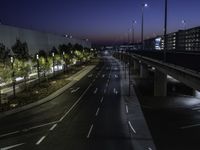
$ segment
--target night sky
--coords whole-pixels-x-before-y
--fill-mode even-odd
[[[87,38],[91,41],[97,44],[109,44],[127,40],[127,36],[132,20],[136,20],[138,24],[135,24],[136,36],[138,40],[140,39],[141,21],[141,4],[145,1],[139,0],[0,0],[1,3],[0,8],[0,20],[2,24],[11,25],[44,31],[62,34],[71,34],[75,37],[83,38]],[[168,32],[172,32],[183,28],[181,21],[186,19],[187,28],[198,26],[200,25],[200,21],[199,17],[200,13],[200,0],[168,0],[169,4],[169,13]],[[145,33],[144,37],[146,38],[161,34],[163,33],[164,0],[146,0],[145,2],[149,4],[149,8],[145,8]]]

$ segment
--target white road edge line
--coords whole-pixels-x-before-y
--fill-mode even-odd
[[[12,132],[0,135],[0,138],[11,135],[19,133],[21,131],[14,131],[16,132]],[[0,148],[0,150],[1,150],[1,149]]]
[[[50,131],[53,131],[57,125],[58,124],[54,124],[50,129]]]
[[[91,134],[93,128],[93,124],[92,124],[87,135],[87,138],[90,138],[90,134]]]
[[[126,105],[126,112],[128,115],[129,112],[128,105]]]
[[[7,150],[20,146],[25,144],[26,143],[21,143],[19,144],[13,145],[2,148],[0,148],[0,150]]]
[[[21,130],[24,132],[28,132],[27,131],[39,128],[53,124],[61,122],[59,121],[53,121],[55,122],[51,122],[44,124],[40,124],[42,125],[35,126],[25,129]]]
[[[79,98],[72,106],[59,120],[61,122],[72,110],[79,102],[88,90],[92,85],[92,82],[87,88],[81,95]]]
[[[46,137],[47,136],[43,136],[38,140],[40,141],[37,141],[36,145],[39,145]]]
[[[104,95],[106,93],[106,89],[104,89]]]
[[[98,116],[100,108],[98,106],[98,108],[95,115]]]
[[[130,121],[128,121],[128,123],[132,131],[136,134],[136,132],[132,125]]]

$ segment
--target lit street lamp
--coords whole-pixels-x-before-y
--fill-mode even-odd
[[[63,61],[64,61],[63,66],[64,74],[66,71],[66,63],[65,56],[65,52],[63,50]]]
[[[133,19],[132,26],[132,41],[133,45],[135,41],[134,38],[135,40],[134,36],[135,38],[134,31],[134,24],[138,23],[134,20]]]
[[[39,58],[39,54],[36,54],[37,64],[37,71],[39,84],[40,86],[40,69]]]
[[[147,3],[143,3],[142,6],[142,18],[141,31],[141,38],[142,46],[142,50],[144,50],[144,40],[143,42],[144,38],[143,35],[144,37],[144,8],[149,6],[148,5]]]
[[[15,97],[16,96],[15,87],[15,81],[16,83],[15,78],[14,64],[14,57],[12,55],[10,58],[12,70],[12,76],[13,90],[13,96]]]
[[[53,51],[52,55],[53,59],[53,75],[55,78],[55,67],[54,69],[55,63],[54,57],[55,55]]]
[[[186,20],[182,20],[181,22],[183,25],[183,29],[186,30]]]

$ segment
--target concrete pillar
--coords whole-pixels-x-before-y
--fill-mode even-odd
[[[156,68],[154,75],[154,96],[166,96],[167,94],[167,75],[163,73],[157,69]]]
[[[149,75],[148,66],[145,64],[141,63],[140,66],[140,77],[143,78],[147,78]]]

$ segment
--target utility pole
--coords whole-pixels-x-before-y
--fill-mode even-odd
[[[167,17],[168,11],[168,0],[165,0],[165,13],[164,26],[164,60],[162,61],[166,62],[166,58],[167,46],[167,19],[168,15]]]

